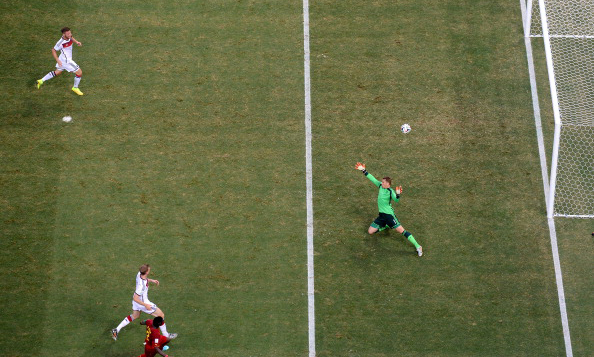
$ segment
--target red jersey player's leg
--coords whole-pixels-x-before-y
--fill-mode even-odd
[[[161,335],[159,338],[159,342],[158,344],[161,349],[169,342],[169,338]]]
[[[157,353],[154,346],[146,345],[145,346],[145,353],[141,356],[139,357],[156,357]],[[169,342],[167,337],[163,336],[159,336],[159,341],[157,345],[158,345],[160,349],[163,349],[163,345],[164,346]]]
[[[143,356],[148,357],[155,357],[157,354],[156,350],[151,346],[145,346],[145,352]]]

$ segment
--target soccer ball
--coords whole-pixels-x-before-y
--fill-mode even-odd
[[[412,130],[409,124],[403,124],[401,127],[401,132],[405,134],[409,133]]]

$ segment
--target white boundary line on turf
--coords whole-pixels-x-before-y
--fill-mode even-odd
[[[312,173],[312,154],[311,107],[311,91],[310,68],[309,23],[309,0],[303,0],[303,19],[304,41],[304,73],[305,115],[306,179],[306,186],[307,194],[306,198],[307,206],[307,253],[308,287],[308,323],[309,357],[316,357],[315,334],[315,300],[314,277],[314,256],[313,233],[313,196]]]
[[[548,177],[548,171],[543,137],[541,116],[535,76],[531,40],[526,32],[524,37],[528,63],[528,67],[532,94],[533,106],[538,145],[543,183],[545,195],[545,202],[548,203],[549,186]],[[524,0],[520,0],[522,7],[522,17],[526,16],[526,9],[524,5]]]
[[[539,104],[535,75],[531,41],[529,35],[529,29],[525,29],[525,43],[532,95],[534,114],[540,158],[545,197],[545,201],[548,209],[548,204],[549,186],[546,160]],[[547,218],[549,227],[551,246],[553,258],[558,296],[566,353],[567,357],[573,357],[569,327],[563,284],[557,241],[556,230],[554,218]],[[526,25],[526,5],[525,0],[520,0],[522,13],[523,24]]]

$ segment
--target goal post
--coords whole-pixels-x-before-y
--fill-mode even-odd
[[[547,200],[547,217],[567,217],[594,218],[594,0],[526,0],[524,23],[525,37],[542,37],[544,44],[547,68],[555,124]]]

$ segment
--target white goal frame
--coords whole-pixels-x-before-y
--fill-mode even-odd
[[[594,214],[571,214],[555,212],[555,199],[557,191],[557,179],[559,160],[559,153],[561,141],[561,135],[563,123],[561,116],[555,69],[555,63],[553,57],[551,42],[551,38],[582,39],[594,39],[594,35],[575,34],[555,34],[551,35],[549,29],[549,21],[547,15],[546,0],[521,0],[522,5],[524,12],[523,22],[524,28],[524,35],[527,40],[527,47],[531,37],[543,37],[544,45],[553,112],[554,122],[554,131],[553,146],[552,150],[550,175],[548,179],[548,185],[544,184],[547,191],[546,197],[547,217],[550,218],[557,217],[580,218],[594,218]],[[542,27],[542,34],[532,34],[531,30],[533,27],[532,21],[534,16],[534,7],[538,2],[538,9],[540,13],[540,24]],[[540,109],[537,115],[540,117]]]

